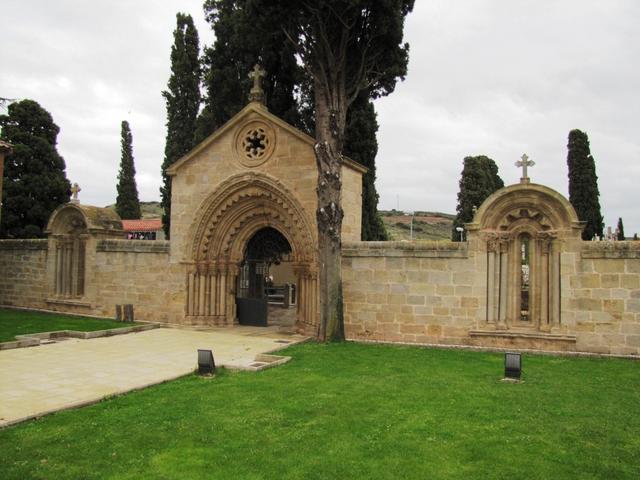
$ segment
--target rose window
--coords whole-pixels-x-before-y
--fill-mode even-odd
[[[255,128],[251,128],[246,134],[242,142],[242,149],[247,157],[252,160],[259,160],[264,156],[268,148],[270,142],[266,132],[263,128],[257,127]]]
[[[236,152],[240,163],[247,167],[255,167],[267,161],[273,152],[275,144],[275,133],[272,127],[266,123],[259,120],[254,120],[245,125],[243,128],[239,129],[236,135],[235,144]]]

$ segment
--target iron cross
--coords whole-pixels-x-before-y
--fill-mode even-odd
[[[522,167],[523,171],[522,176],[522,180],[529,180],[527,171],[528,167],[531,167],[535,165],[535,163],[533,160],[529,160],[529,157],[525,154],[523,154],[520,161],[515,162],[515,166],[520,167]]]

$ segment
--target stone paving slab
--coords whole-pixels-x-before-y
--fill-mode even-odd
[[[51,344],[19,349],[0,351],[0,427],[63,409],[96,402],[105,397],[141,388],[183,376],[193,372],[197,365],[197,348],[212,349],[217,366],[238,369],[251,369],[257,355],[274,351],[304,340],[308,337],[278,332],[276,328],[252,327],[235,327],[221,329],[199,330],[164,328],[131,334],[85,340],[72,338]]]

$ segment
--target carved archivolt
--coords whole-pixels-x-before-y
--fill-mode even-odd
[[[501,189],[490,196],[479,208],[472,224],[468,225],[469,230],[492,231],[508,231],[521,224],[529,224],[536,230],[548,230],[565,231],[567,235],[579,236],[581,225],[572,206],[566,198],[559,193],[545,186],[534,184],[518,184]]]
[[[235,263],[240,261],[247,241],[258,230],[266,226],[272,226],[281,232],[291,244],[293,262],[312,263],[316,257],[316,244],[313,230],[301,205],[282,183],[266,175],[250,173],[232,177],[225,181],[204,203],[197,215],[191,236],[194,240],[187,255],[190,260],[199,263],[218,262],[222,261]]]
[[[60,206],[50,216],[46,232],[53,235],[68,234],[75,231],[86,230],[86,231],[116,238],[122,238],[122,223],[120,218],[115,211],[110,209],[78,204],[67,203]]]
[[[552,228],[551,223],[545,215],[535,208],[519,208],[511,211],[505,215],[498,228],[501,231],[506,231],[511,230],[520,225],[527,225],[536,230],[546,231]]]

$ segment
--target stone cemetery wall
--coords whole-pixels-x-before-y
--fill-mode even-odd
[[[179,323],[184,315],[185,275],[183,265],[169,263],[169,241],[113,240],[103,240],[97,243],[93,281],[96,287],[93,314],[109,317],[114,316],[115,304],[133,304],[135,319],[165,323]]]
[[[562,252],[561,314],[558,325],[548,329],[496,324],[487,314],[487,253],[478,241],[466,243],[438,242],[345,242],[343,248],[343,271],[345,328],[348,339],[450,345],[469,345],[505,348],[528,348],[555,351],[559,350],[624,355],[640,355],[640,242],[581,242],[576,251]],[[185,322],[185,265],[169,262],[169,242],[102,239],[87,245],[84,294],[76,297],[56,296],[53,287],[52,258],[46,240],[0,240],[0,305],[50,309],[65,312],[114,317],[116,304],[133,304],[136,319],[180,324]]]
[[[361,242],[343,244],[343,276],[345,323],[346,334],[349,339],[400,342],[451,344],[468,344],[468,331],[475,327],[483,312],[485,292],[482,265],[477,264],[475,255],[470,255],[466,243],[442,242]]]
[[[54,289],[53,268],[47,269],[49,253],[47,240],[1,240],[0,245],[0,305],[46,309],[69,313],[115,317],[115,304],[133,304],[135,319],[180,324],[184,316],[185,275],[183,265],[169,263],[169,241],[112,240],[99,240],[93,249],[87,249],[86,258],[83,295],[56,295]]]
[[[527,328],[522,325],[498,325],[487,312],[487,253],[480,248],[480,242],[471,241],[467,244],[444,242],[363,242],[345,243],[343,251],[343,274],[345,325],[347,339],[449,345],[453,344],[505,348],[526,348],[553,351],[571,351],[625,355],[640,355],[640,242],[581,242],[578,252],[562,252],[561,312],[558,325],[545,329],[543,325]]]
[[[47,245],[47,240],[41,239],[33,240],[0,240],[0,305],[45,308],[46,290]]]
[[[574,274],[570,276],[571,297],[568,301],[566,316],[575,321],[575,328],[578,350],[602,353],[640,354],[640,242],[628,242],[585,242]]]

